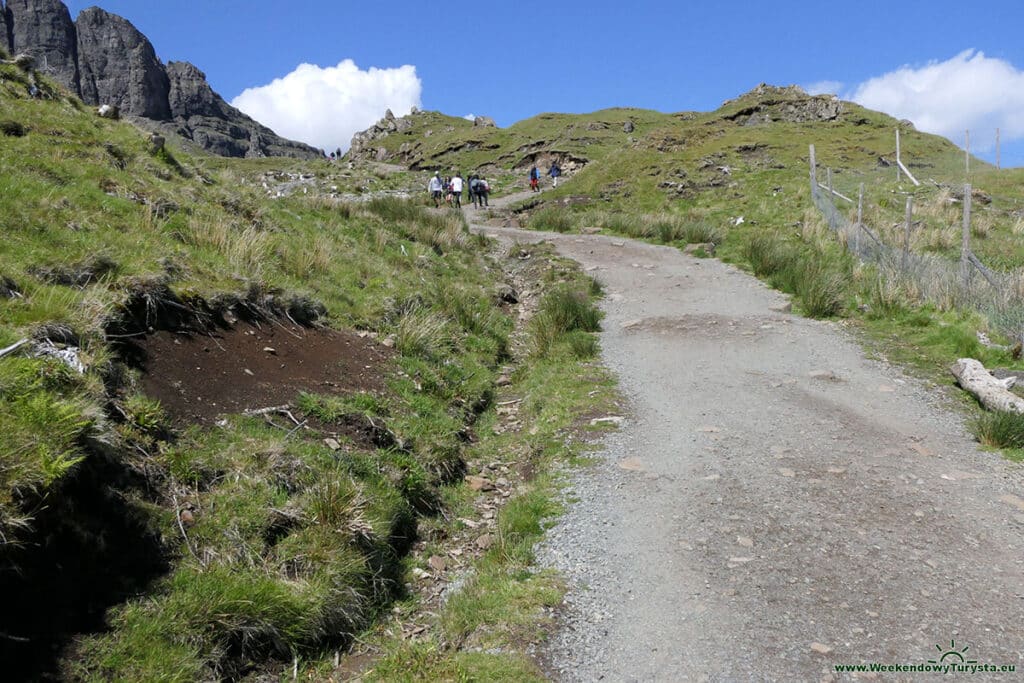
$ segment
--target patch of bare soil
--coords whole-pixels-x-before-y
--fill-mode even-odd
[[[289,404],[303,391],[332,395],[343,395],[362,391],[375,392],[384,390],[384,367],[394,353],[370,337],[362,337],[355,332],[305,328],[273,322],[254,325],[240,322],[229,328],[203,333],[160,331],[125,345],[124,354],[142,373],[142,386],[146,395],[159,401],[176,426],[195,424],[212,425],[219,416]]]

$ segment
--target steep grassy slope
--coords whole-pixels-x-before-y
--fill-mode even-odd
[[[39,100],[28,97],[29,75],[0,64],[0,194],[0,348],[29,340],[0,363],[0,596],[7,607],[0,618],[0,653],[26,678],[60,670],[75,679],[183,680],[242,675],[269,658],[282,659],[341,645],[401,590],[401,562],[421,518],[439,510],[441,486],[462,475],[464,450],[477,416],[491,401],[496,368],[505,356],[510,321],[497,304],[501,274],[485,260],[459,215],[436,215],[409,204],[384,200],[353,206],[305,195],[271,202],[250,169],[151,148],[148,137],[130,125],[101,118],[45,83]],[[277,413],[227,416],[214,428],[175,429],[161,406],[141,391],[147,363],[131,351],[151,338],[208,339],[211,346],[268,328],[300,338],[337,339],[317,331],[325,327],[357,329],[382,360],[365,369],[382,389],[357,392],[345,376],[292,397],[287,427]]]

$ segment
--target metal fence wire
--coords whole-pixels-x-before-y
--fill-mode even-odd
[[[941,310],[957,308],[977,311],[988,319],[991,329],[1016,343],[1024,343],[1024,271],[1000,272],[989,269],[965,246],[959,263],[938,255],[922,254],[906,248],[887,244],[883,241],[882,233],[840,211],[832,199],[835,193],[817,183],[816,173],[811,172],[811,198],[831,230],[850,252],[862,262],[873,265],[877,269],[876,297],[906,298],[932,304]],[[965,210],[969,211],[969,202],[965,201]]]

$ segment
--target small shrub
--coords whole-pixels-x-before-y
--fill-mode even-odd
[[[1024,449],[1024,415],[1008,412],[985,412],[972,423],[972,431],[976,438],[984,445],[997,448]]]
[[[9,137],[24,137],[27,133],[27,129],[19,122],[11,120],[0,121],[0,133]]]
[[[564,233],[572,231],[575,226],[572,218],[565,210],[558,208],[550,207],[541,210],[533,214],[528,221],[528,228],[532,230],[543,230]]]
[[[844,305],[844,298],[846,286],[846,278],[840,273],[832,271],[817,263],[807,265],[800,270],[796,288],[796,292],[800,298],[805,312],[809,316],[815,318],[822,318],[834,316],[842,312]]]

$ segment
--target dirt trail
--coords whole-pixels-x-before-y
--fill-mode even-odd
[[[938,407],[934,391],[885,364],[869,360],[838,324],[808,320],[770,310],[784,298],[742,272],[716,261],[689,258],[674,249],[601,236],[559,235],[483,227],[477,230],[510,241],[549,240],[606,284],[603,357],[618,375],[633,410],[621,431],[605,439],[597,466],[572,475],[571,506],[541,550],[541,562],[561,569],[572,581],[560,629],[543,655],[555,679],[630,681],[854,680],[849,673],[836,673],[836,664],[927,664],[929,660],[966,658],[982,665],[1024,665],[1024,475],[1021,467],[978,449],[956,417]],[[992,674],[977,679],[1009,680],[1020,674]],[[915,673],[884,674],[887,680],[906,680]]]

